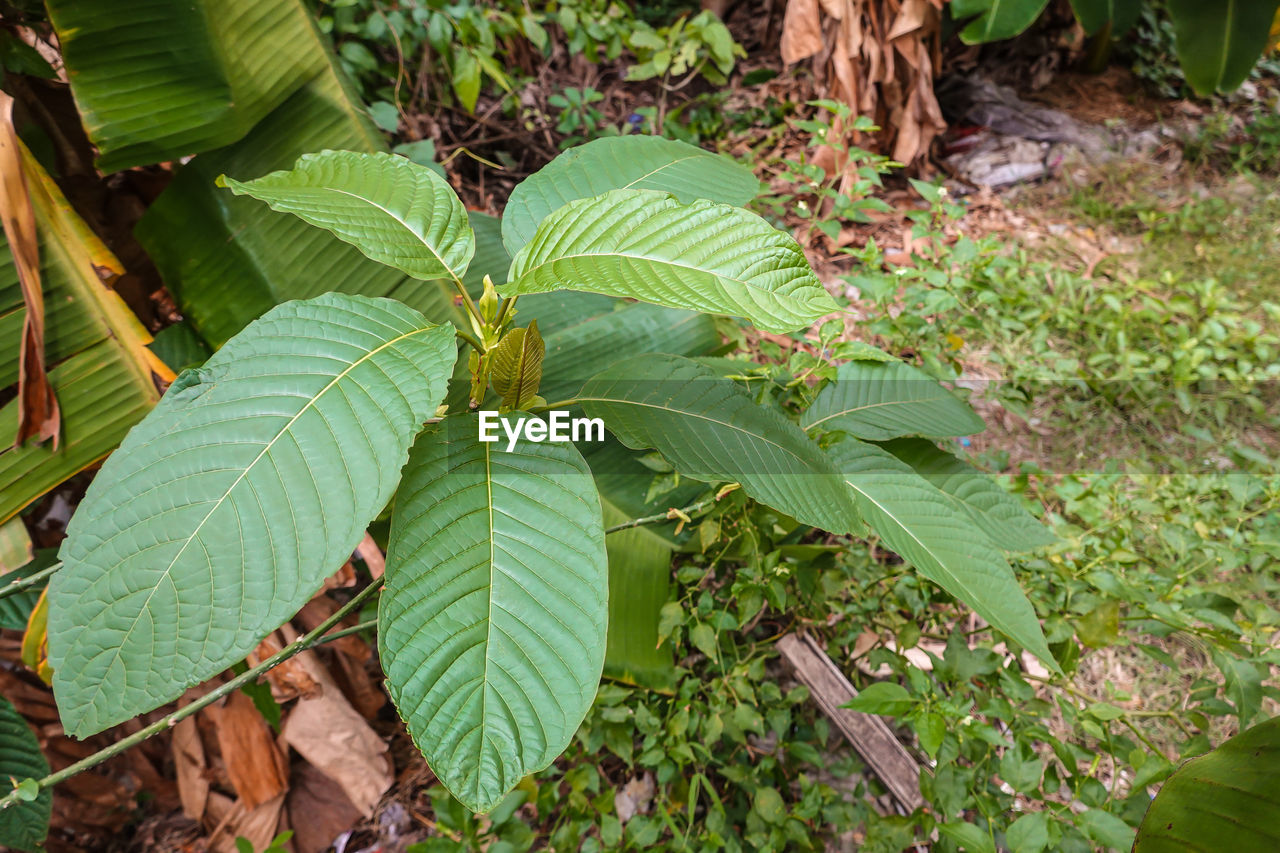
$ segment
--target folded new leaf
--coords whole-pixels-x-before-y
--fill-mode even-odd
[[[50,581],[49,649],[59,710],[68,733],[83,737],[161,705],[242,658],[268,633],[294,614],[351,553],[369,523],[391,498],[413,439],[441,401],[456,353],[453,327],[433,325],[415,311],[391,300],[332,294],[276,307],[232,339],[200,369],[184,372],[98,473],[69,526],[60,554],[64,566]]]
[[[431,170],[394,154],[329,151],[301,156],[293,170],[275,172],[245,183],[222,175],[217,181],[239,195],[247,195],[265,202],[274,210],[294,214],[308,223],[325,229],[371,258],[421,280],[446,278],[461,280],[474,253],[476,243],[463,205],[447,182]]]
[[[683,204],[667,194],[650,190],[624,189],[570,202],[543,219],[533,238],[513,260],[507,283],[498,289],[505,296],[568,289],[636,299],[671,307],[744,317],[765,331],[786,332],[805,327],[839,307],[813,273],[797,241],[746,210],[704,200]]]
[[[414,447],[395,506],[386,568],[387,584],[379,606],[379,648],[391,696],[433,772],[459,800],[474,811],[489,811],[526,775],[543,769],[565,749],[594,700],[605,653],[608,579],[600,501],[586,463],[572,444],[520,442],[512,451],[478,440],[478,417],[462,413],[429,427]]]

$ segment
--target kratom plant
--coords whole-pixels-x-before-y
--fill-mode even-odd
[[[48,593],[48,648],[58,706],[67,733],[83,738],[158,707],[238,662],[295,613],[346,559],[383,508],[392,506],[385,581],[378,606],[378,644],[388,689],[412,736],[443,785],[473,811],[489,811],[526,775],[545,767],[564,750],[595,698],[605,656],[609,588],[602,501],[612,511],[620,481],[617,455],[598,454],[604,429],[632,451],[657,451],[677,474],[706,484],[718,498],[737,490],[805,526],[842,536],[875,536],[1015,642],[1057,669],[1033,609],[1000,551],[1033,547],[1051,538],[1013,499],[931,442],[879,445],[903,437],[963,436],[984,428],[969,406],[914,368],[867,345],[835,340],[841,322],[823,324],[822,345],[841,365],[812,368],[823,382],[800,417],[757,397],[741,382],[743,362],[705,356],[719,341],[709,314],[743,318],[768,334],[794,333],[840,311],[794,240],[743,208],[759,186],[750,171],[724,158],[667,139],[634,136],[602,139],[567,152],[514,189],[502,222],[502,242],[513,259],[471,294],[462,279],[478,248],[461,201],[437,173],[395,155],[329,151],[303,156],[292,170],[220,184],[333,233],[368,256],[423,281],[450,279],[467,314],[465,329],[436,322],[393,300],[335,293],[276,306],[228,342],[200,368],[185,371],[103,466],[72,519]],[[310,636],[317,636],[377,590],[377,581]],[[59,776],[28,785],[3,802],[26,800]],[[260,666],[209,695],[214,698],[261,671]],[[166,725],[163,719],[128,739],[130,743]]]

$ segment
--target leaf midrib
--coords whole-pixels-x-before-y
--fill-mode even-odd
[[[126,637],[131,636],[154,595],[164,581],[172,583],[171,576],[174,567],[190,545],[195,541],[206,523],[250,472],[289,430],[300,417],[312,408],[314,404],[357,367],[387,348],[416,335],[427,333],[439,327],[431,326],[419,328],[391,339],[365,354],[342,370],[322,389],[304,404],[300,410],[285,423],[218,499],[192,532],[155,582],[127,629],[122,634]],[[95,707],[105,684],[105,679],[99,681],[93,696],[85,705],[89,708]],[[115,665],[122,653],[124,642],[115,645],[109,668]]]
[[[937,395],[909,400],[900,400],[886,401],[858,406],[840,410],[810,423],[804,428],[808,431],[830,419],[857,412],[877,408],[891,406],[902,406],[917,405],[946,399],[951,396],[944,391]]]
[[[389,217],[399,224],[423,245],[436,259],[454,281],[461,285],[461,278],[443,258],[439,251],[429,243],[420,235],[402,218],[387,208],[370,199],[339,188],[320,186],[315,189],[333,192],[361,201],[383,212]]]

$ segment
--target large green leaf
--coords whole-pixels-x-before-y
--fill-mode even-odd
[[[681,142],[660,137],[639,135],[598,139],[568,150],[516,186],[510,196],[502,219],[503,241],[509,253],[514,256],[532,239],[541,221],[569,201],[597,196],[614,189],[645,189],[671,193],[684,204],[700,198],[737,206],[746,204],[756,195],[759,184],[751,170],[727,158]]]
[[[574,396],[590,376],[609,364],[644,353],[659,352],[692,355],[708,351],[720,344],[714,321],[708,315],[634,302],[594,316],[585,316],[545,336],[546,347],[541,395],[550,402]],[[525,304],[522,300],[519,314],[523,317]]]
[[[1143,7],[1143,0],[1071,0],[1073,11],[1086,33],[1091,35],[1098,32],[1109,23],[1111,24],[1111,38],[1118,38],[1126,34],[1138,20]]]
[[[414,436],[436,409],[456,354],[452,327],[432,325],[414,310],[389,300],[331,294],[275,308],[222,348],[200,370],[184,372],[102,468],[71,521],[61,553],[64,566],[50,581],[49,649],[60,713],[67,731],[82,737],[162,704],[246,655],[265,634],[291,616],[350,554],[368,523],[389,501]]]
[[[1168,9],[1175,31],[1175,46],[1183,72],[1197,94],[1207,97],[1215,92],[1232,92],[1246,79],[1267,45],[1271,26],[1280,3],[1275,0],[1225,0],[1210,3],[1203,0],[1169,0]]]
[[[15,784],[27,779],[42,779],[50,773],[50,768],[41,751],[35,735],[8,699],[0,697],[0,793],[9,794],[11,779]],[[3,818],[0,822],[0,845],[20,850],[34,851],[42,848],[42,843],[47,836],[52,808],[52,791],[44,788],[31,802],[19,802],[3,812]]]
[[[1147,811],[1137,833],[1133,853],[1183,853],[1187,851],[1280,851],[1280,825],[1275,816],[1280,813],[1280,718],[1274,718],[1245,730],[1209,753],[1182,764],[1164,784]]]
[[[928,440],[909,438],[888,442],[883,446],[941,491],[955,500],[998,547],[1010,551],[1027,551],[1055,542],[1056,538],[1048,528],[1032,516],[1017,499],[989,477]]]
[[[50,368],[50,379],[61,408],[62,440],[57,452],[47,444],[11,445],[18,425],[18,400],[10,399],[0,411],[0,436],[6,436],[0,449],[0,523],[8,519],[50,489],[104,457],[160,398],[157,384],[170,382],[174,374],[145,347],[151,337],[111,286],[124,272],[122,266],[73,210],[56,185],[24,148],[21,161],[35,215],[40,248],[40,275],[45,298],[46,363]],[[8,244],[0,234],[0,342],[20,341],[26,311]],[[18,381],[18,345],[0,347],[0,389]]]
[[[238,195],[247,195],[267,203],[273,210],[293,214],[310,224],[328,230],[338,238],[357,247],[366,256],[422,280],[445,278],[460,281],[476,249],[463,204],[444,179],[432,170],[395,154],[331,150],[302,156],[292,170],[275,172],[245,183],[223,176],[218,181]]]
[[[964,436],[984,431],[985,424],[970,407],[921,371],[897,360],[888,362],[872,361],[852,361],[839,366],[835,381],[824,388],[803,415],[801,423],[807,431],[816,428],[842,431],[866,440],[885,440],[910,435],[943,436]]]
[[[214,185],[217,176],[224,173],[247,179],[290,167],[301,155],[324,149],[380,151],[386,143],[332,69],[320,75],[256,125],[252,132],[237,144],[200,155],[181,169],[139,222],[135,232],[189,321],[207,342],[218,347],[268,309],[283,301],[311,298],[330,291],[396,298],[438,323],[461,318],[451,304],[452,287],[443,281],[424,283],[362,255],[357,249],[293,216],[281,216],[253,199],[236,197]]]
[[[488,811],[526,775],[546,767],[567,746],[593,701],[601,672],[606,640],[607,568],[600,504],[587,465],[572,444],[521,442],[509,453],[503,444],[479,442],[476,415],[454,415],[425,431],[414,447],[395,506],[387,560],[387,584],[379,608],[380,652],[390,694],[434,774],[462,802],[475,811]]]
[[[1033,608],[1000,552],[963,509],[883,448],[846,438],[827,452],[841,472],[862,518],[883,540],[886,545],[926,577],[974,609],[985,620],[1056,669]]]
[[[852,499],[839,474],[815,443],[778,411],[759,405],[731,380],[718,378],[714,371],[684,357],[652,353],[612,365],[586,383],[577,397],[589,416],[602,418],[609,430],[631,449],[656,448],[683,474],[698,480],[739,482],[748,495],[803,522],[836,533],[848,533],[859,526]]]
[[[131,0],[127,3],[97,3],[80,0],[48,0],[46,5],[58,35],[72,90],[90,138],[99,150],[98,166],[106,172],[168,160],[229,144],[243,137],[259,120],[327,66],[326,51],[302,0],[195,0],[178,4],[169,0]]]
[[[636,299],[672,307],[745,317],[763,330],[781,332],[796,330],[839,308],[812,272],[798,243],[754,214],[728,205],[699,200],[684,205],[667,194],[646,190],[626,189],[568,203],[544,219],[534,237],[514,259],[506,284],[498,289],[504,296],[568,289]]]
[[[661,691],[670,691],[676,683],[671,644],[659,646],[659,626],[661,609],[668,602],[673,546],[645,526],[612,532],[606,537],[609,593],[609,626],[603,672],[611,678]],[[608,526],[623,523],[631,518],[605,503],[604,520]]]
[[[1036,20],[1048,4],[1048,0],[966,0],[966,2],[952,2],[952,14],[959,19],[977,11],[980,15],[961,31],[961,39],[968,44],[982,43],[1011,38],[1023,32]]]

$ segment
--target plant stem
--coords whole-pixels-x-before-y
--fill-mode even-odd
[[[460,278],[454,276],[453,281],[456,289],[459,293],[468,312],[481,330],[486,326],[485,322],[478,308]],[[478,350],[483,352],[483,349]]]
[[[36,585],[50,576],[61,567],[62,563],[58,562],[46,568],[27,577],[15,580],[0,588],[0,599],[8,597]]]
[[[577,398],[570,398],[568,399],[545,404],[541,406],[532,407],[529,411],[534,414],[560,408],[567,408],[576,405],[581,401]]]
[[[674,513],[682,513],[686,515],[699,511],[715,503],[715,498],[709,498],[675,511],[670,510],[666,512],[644,517],[638,518],[605,529],[606,534],[654,523],[673,520],[678,516]]]
[[[512,296],[501,302],[498,313],[495,319],[494,328],[500,330],[508,315],[513,308],[518,297]]]
[[[180,721],[194,714],[299,653],[331,638],[322,636],[348,614],[356,610],[382,587],[382,579],[377,579],[310,632],[296,640],[256,666],[226,682],[200,698],[92,755],[36,782],[38,790],[46,789],[95,766],[147,739],[171,728]],[[0,800],[0,811],[20,801],[16,789]]]
[[[455,328],[456,336],[471,345],[477,352],[483,355],[486,351],[479,339],[467,332]]]

